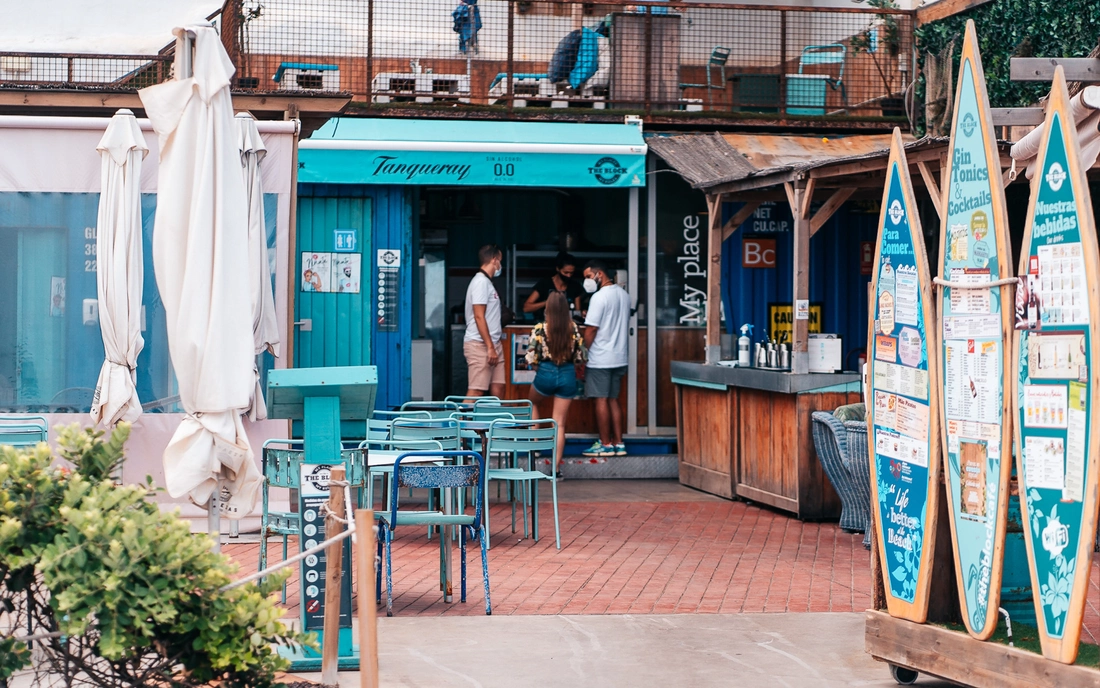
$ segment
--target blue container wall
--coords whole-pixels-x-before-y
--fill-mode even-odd
[[[768,305],[774,303],[791,304],[793,291],[793,220],[787,203],[773,203],[762,206],[770,209],[764,218],[750,218],[724,242],[722,262],[722,295],[728,332],[738,335],[741,324],[749,323],[754,326],[754,342],[763,339],[768,331]],[[866,348],[867,328],[867,286],[872,276],[860,274],[860,242],[875,241],[878,213],[861,212],[855,204],[847,203],[810,240],[810,303],[823,306],[823,332],[839,334],[843,339],[844,369],[853,370],[857,367],[857,355]],[[742,268],[742,239],[747,236],[770,238],[776,241],[776,268]],[[728,202],[723,208],[723,221],[727,221],[742,205]]]
[[[370,289],[370,303],[377,303],[376,251],[382,249],[401,250],[401,270],[399,274],[399,302],[402,306],[398,332],[380,332],[373,328],[371,346],[371,363],[377,367],[379,380],[375,408],[384,409],[398,406],[411,397],[411,334],[415,318],[412,287],[419,256],[412,253],[415,189],[398,186],[299,184],[299,197],[371,198],[371,243],[368,254],[363,257],[362,284]]]

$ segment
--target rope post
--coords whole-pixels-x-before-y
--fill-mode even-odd
[[[322,671],[321,684],[328,686],[338,686],[338,672],[341,599],[343,541],[330,545],[326,553],[325,596],[322,657]],[[345,466],[335,466],[331,469],[328,508],[325,524],[325,539],[329,540],[344,531],[344,490],[336,487],[345,481],[346,471]]]
[[[376,571],[374,517],[372,510],[357,510],[355,514],[355,528],[358,536],[357,553],[357,575],[360,658],[360,688],[378,688],[379,684],[378,649],[376,608],[373,595]]]

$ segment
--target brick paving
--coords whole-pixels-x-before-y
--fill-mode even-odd
[[[869,553],[861,547],[862,536],[845,533],[833,523],[805,523],[780,512],[748,503],[708,498],[690,490],[653,481],[621,481],[630,488],[619,489],[615,481],[590,481],[565,484],[560,505],[562,550],[554,548],[551,504],[543,505],[541,541],[522,540],[522,521],[517,522],[518,535],[511,535],[509,506],[493,503],[491,517],[493,547],[488,554],[494,615],[842,612],[861,611],[871,607]],[[444,603],[438,585],[439,542],[426,540],[424,528],[399,529],[394,545],[394,611],[397,616],[483,615],[484,611],[479,553],[471,546],[468,557],[468,603],[459,605],[457,579],[453,604]],[[1100,636],[1100,565],[1094,562],[1083,639],[1094,644]],[[227,544],[223,549],[247,571],[256,570],[259,544]],[[298,617],[298,573],[288,583],[288,618]],[[281,542],[272,539],[268,553],[272,561],[281,558]],[[454,567],[458,576],[458,548],[454,547]],[[568,499],[568,492],[581,493],[579,501]]]

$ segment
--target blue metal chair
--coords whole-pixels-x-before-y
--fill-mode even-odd
[[[443,451],[443,444],[436,440],[391,440],[387,439],[379,440],[369,439],[359,443],[359,448],[363,453],[364,459],[368,464],[368,476],[365,503],[369,509],[374,509],[374,478],[381,478],[385,480],[393,471],[393,467],[389,465],[377,466],[369,466],[369,454],[371,450],[390,451]],[[380,515],[376,513],[376,518]]]
[[[383,411],[375,410],[367,423],[367,440],[383,440],[388,439],[393,421],[400,419],[419,419],[430,420],[432,416],[428,411]]]
[[[0,445],[7,445],[15,447],[23,447],[32,446],[48,440],[48,422],[43,416],[0,416]]]
[[[390,509],[382,513],[379,525],[378,554],[380,558],[385,547],[387,606],[387,616],[393,616],[392,583],[392,545],[395,528],[400,525],[456,526],[460,529],[461,575],[461,602],[466,603],[466,544],[468,539],[477,539],[480,544],[485,596],[486,615],[491,615],[490,586],[487,558],[488,541],[482,525],[485,496],[484,482],[485,466],[484,458],[478,452],[462,451],[410,452],[398,457],[395,461],[390,495]],[[399,493],[401,487],[464,491],[467,487],[474,489],[473,514],[445,514],[438,510],[420,511],[399,511]],[[460,465],[401,465],[402,460],[409,456],[422,456],[427,455],[447,459],[473,459],[475,463]],[[381,572],[379,568],[376,584],[377,601],[381,599]],[[445,538],[441,538],[441,547],[445,546]]]
[[[461,410],[471,410],[478,401],[489,400],[499,400],[499,397],[490,395],[473,397],[462,395],[450,395],[445,397],[444,402],[452,402],[458,405]]]
[[[847,106],[844,72],[847,48],[843,44],[808,45],[801,51],[798,73],[787,75],[787,110],[789,114],[802,115],[824,115],[826,111],[826,85],[840,92],[843,105]],[[826,74],[804,72],[806,66],[839,65],[837,77]]]
[[[399,411],[427,411],[432,418],[448,418],[451,414],[460,410],[458,404],[452,401],[412,401],[403,403]]]
[[[474,403],[473,411],[478,414],[491,413],[507,413],[517,420],[531,420],[534,416],[533,403],[528,399],[515,400],[485,399],[481,399]]]
[[[726,90],[726,80],[725,69],[732,49],[722,46],[715,46],[705,67],[706,71],[706,83],[680,83],[678,87],[682,90],[690,88],[705,88],[707,92],[708,105],[712,102],[711,90]],[[712,77],[714,68],[718,68],[719,78],[715,84]]]
[[[365,460],[360,449],[343,449],[338,461],[304,461],[304,446],[303,440],[269,439],[262,445],[262,470],[263,474],[259,564],[259,570],[267,569],[267,543],[270,536],[281,536],[283,561],[287,559],[289,537],[302,535],[302,515],[295,512],[271,511],[270,506],[270,488],[278,488],[292,490],[301,490],[301,474],[303,465],[332,465],[343,462],[351,488],[361,490],[366,484]],[[286,588],[284,584],[282,601],[286,601]]]
[[[536,543],[539,539],[539,515],[538,483],[545,480],[551,482],[556,542],[557,549],[561,549],[556,484],[554,478],[533,468],[533,453],[540,451],[554,451],[556,445],[557,423],[550,419],[529,421],[496,420],[491,425],[488,438],[488,452],[505,452],[526,455],[528,460],[527,468],[513,467],[486,470],[486,486],[490,480],[502,480],[523,485],[523,496],[524,538],[528,536],[526,513],[528,493],[526,489],[531,488],[533,535]],[[485,513],[486,540],[489,539],[488,509]],[[512,532],[515,532],[515,503],[513,500],[512,517]]]
[[[398,419],[393,422],[389,439],[393,441],[423,441],[430,440],[438,442],[443,450],[454,451],[462,449],[462,444],[459,423],[448,416],[455,411],[450,411],[447,417],[434,417],[430,419]],[[429,490],[429,508],[434,508],[434,493]],[[432,528],[429,528],[428,535],[430,540],[432,535]],[[387,467],[385,471],[392,470]]]

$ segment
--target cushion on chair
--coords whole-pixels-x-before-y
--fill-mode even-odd
[[[849,421],[864,421],[866,418],[866,407],[864,403],[857,403],[840,406],[831,414],[838,420],[843,423]]]

